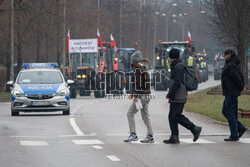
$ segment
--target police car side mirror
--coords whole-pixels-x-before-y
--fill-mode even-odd
[[[67,80],[67,82],[68,86],[73,85],[75,82],[72,80]]]
[[[12,87],[13,85],[13,81],[8,81],[7,84],[8,86]]]

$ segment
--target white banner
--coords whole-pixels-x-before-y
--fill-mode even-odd
[[[97,39],[71,39],[73,40],[69,40],[69,53],[97,53],[98,51],[98,44]]]

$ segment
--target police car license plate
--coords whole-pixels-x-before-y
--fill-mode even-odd
[[[47,101],[33,101],[32,104],[34,106],[44,106],[49,105],[49,102]]]

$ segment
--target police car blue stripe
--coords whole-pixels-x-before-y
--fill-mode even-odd
[[[12,93],[11,95],[11,101],[14,101],[15,99],[14,95]]]
[[[19,84],[20,88],[23,90],[24,94],[33,94],[48,93],[56,93],[61,84]]]

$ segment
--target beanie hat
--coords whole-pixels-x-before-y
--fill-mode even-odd
[[[237,55],[234,50],[230,49],[228,49],[224,51],[224,55],[231,54],[232,57],[236,57]]]
[[[134,62],[138,62],[142,60],[142,53],[139,51],[135,51],[131,56],[131,61]]]
[[[179,59],[179,55],[180,53],[178,49],[174,48],[170,50],[169,54],[169,58],[174,59]]]

